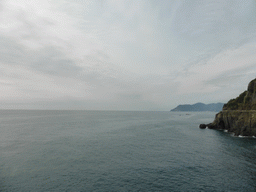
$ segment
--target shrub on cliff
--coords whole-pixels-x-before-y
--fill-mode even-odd
[[[256,110],[256,79],[253,79],[248,85],[247,91],[245,91],[238,96],[237,98],[233,99],[231,99],[228,103],[223,106],[223,110]]]
[[[243,107],[245,96],[247,95],[247,91],[245,91],[239,95],[236,99],[232,99],[226,104],[224,104],[223,109],[224,110],[235,110],[242,109]]]

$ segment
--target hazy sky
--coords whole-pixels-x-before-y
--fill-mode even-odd
[[[247,88],[248,82],[256,77],[256,0],[121,0],[4,0],[0,0],[0,108],[37,109],[137,110],[169,110],[179,104],[202,102],[206,103],[219,102],[227,102],[230,98],[234,98]]]

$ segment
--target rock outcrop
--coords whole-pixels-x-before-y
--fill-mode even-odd
[[[228,103],[224,105],[222,111],[220,111],[217,115],[216,113],[215,120],[211,123],[206,126],[211,129],[224,129],[228,131],[229,132],[233,132],[236,136],[240,135],[245,136],[256,136],[256,78],[249,83],[247,91],[245,91],[238,96],[237,98],[233,99],[231,99]]]

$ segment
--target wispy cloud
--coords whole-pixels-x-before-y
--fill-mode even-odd
[[[15,104],[22,108],[60,108],[99,109],[142,110],[166,110],[180,103],[203,101],[201,102],[223,101],[236,94],[246,86],[249,80],[255,77],[254,66],[256,62],[255,47],[256,20],[255,1],[251,0],[246,2],[225,0],[226,1],[133,1],[121,0],[73,1],[67,0],[63,1],[29,0],[20,1],[16,0],[0,1],[0,75],[1,101],[7,104],[1,107],[10,107],[15,108]]]

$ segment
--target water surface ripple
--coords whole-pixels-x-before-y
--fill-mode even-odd
[[[104,111],[51,111],[1,110],[0,116],[0,191],[110,191],[249,191],[256,191],[256,139],[234,137],[227,133],[220,131],[206,129],[202,130],[198,128],[198,124],[211,122],[216,114],[209,112],[205,113],[151,112],[126,112]]]

